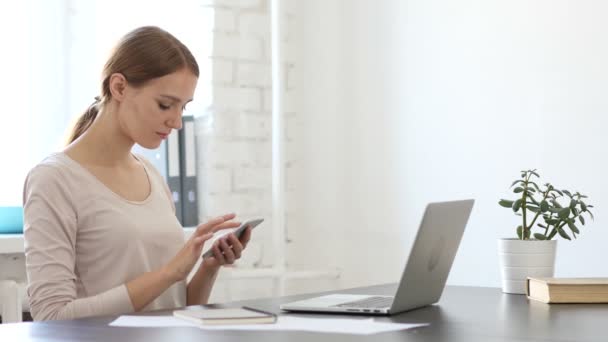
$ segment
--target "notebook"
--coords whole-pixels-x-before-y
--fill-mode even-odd
[[[177,310],[173,312],[173,315],[178,318],[205,325],[226,325],[249,324],[261,324],[276,323],[276,315],[272,313],[266,312],[260,310],[244,307],[238,308],[207,309],[199,310]]]

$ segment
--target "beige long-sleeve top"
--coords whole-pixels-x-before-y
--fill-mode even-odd
[[[26,267],[28,280],[27,288],[32,316],[35,320],[70,319],[92,316],[122,314],[134,311],[126,286],[127,282],[146,272],[157,270],[174,256],[184,244],[183,230],[174,213],[174,209],[165,180],[150,163],[138,155],[138,159],[143,163],[151,185],[150,195],[142,202],[129,201],[115,193],[85,168],[64,153],[57,153],[48,157],[30,171],[24,185],[24,228]],[[144,310],[173,308],[186,305],[186,282],[180,282],[175,284],[147,306]]]

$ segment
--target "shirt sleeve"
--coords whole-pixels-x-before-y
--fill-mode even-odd
[[[113,315],[132,312],[134,311],[125,283],[93,296],[77,299],[75,264],[75,254],[77,230],[77,215],[68,185],[58,169],[50,166],[37,166],[28,175],[25,182],[23,195],[24,215],[24,230],[26,269],[28,281],[27,290],[32,315],[35,320],[73,319],[92,316]]]

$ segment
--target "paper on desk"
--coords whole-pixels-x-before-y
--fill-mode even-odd
[[[128,327],[198,327],[198,325],[181,319],[176,318],[172,316],[140,316],[124,315],[109,323],[109,326]]]
[[[429,325],[427,324],[411,324],[380,322],[371,318],[365,319],[312,318],[308,318],[284,316],[279,316],[276,324],[227,325],[215,326],[208,326],[200,325],[179,319],[172,316],[121,316],[109,324],[110,326],[131,327],[196,327],[205,330],[236,330],[259,331],[304,331],[334,333],[365,335],[409,329]]]

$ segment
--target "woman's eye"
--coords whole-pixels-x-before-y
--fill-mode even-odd
[[[163,110],[168,110],[170,107],[170,105],[167,105],[160,103],[158,104],[160,109]]]

